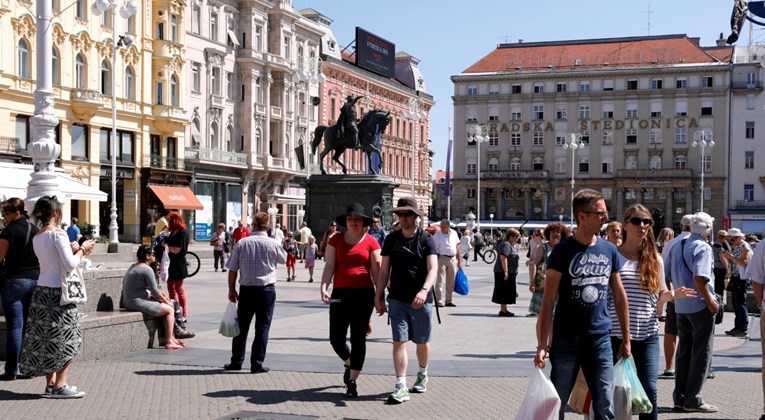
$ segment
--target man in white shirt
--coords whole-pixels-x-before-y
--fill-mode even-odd
[[[436,300],[439,307],[443,306],[452,307],[456,306],[452,301],[455,282],[455,277],[457,269],[462,267],[461,258],[456,258],[459,254],[458,248],[459,244],[459,239],[457,233],[450,228],[450,224],[448,220],[444,219],[440,223],[440,228],[434,235],[434,240],[438,257],[438,275],[435,287]],[[445,301],[441,299],[444,285],[445,283]]]
[[[275,227],[273,230],[273,238],[280,244],[283,242],[284,238],[284,234],[279,223],[275,223]]]

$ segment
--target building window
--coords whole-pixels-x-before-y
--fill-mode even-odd
[[[52,49],[52,65],[51,69],[52,75],[52,82],[53,86],[60,86],[61,82],[60,75],[60,60],[58,48],[54,47]]]
[[[535,83],[534,88],[534,93],[543,93],[545,92],[544,83]]]
[[[467,188],[467,198],[476,198],[476,189],[474,188]]]
[[[614,159],[610,156],[604,156],[602,160],[602,164],[601,171],[602,174],[612,174],[613,172],[613,163],[612,159]]]
[[[637,133],[637,129],[627,129],[625,130],[626,136],[625,138],[626,144],[636,144],[637,142],[638,137]]]
[[[471,162],[468,162],[466,168],[466,173],[470,175],[476,174],[477,165],[476,165],[475,161]]]
[[[170,82],[170,94],[171,106],[175,107],[179,107],[179,84],[178,79],[176,75],[172,75]]]
[[[702,116],[712,116],[713,112],[712,101],[710,100],[702,100],[701,103],[701,108],[700,112]]]
[[[677,79],[676,80],[676,88],[680,89],[687,88],[687,79],[685,78],[679,78]]]
[[[628,103],[626,106],[626,115],[625,115],[627,119],[637,119],[638,117],[638,105],[634,103]]]
[[[638,88],[638,81],[636,80],[628,80],[627,83],[627,90],[637,90]]]
[[[135,100],[135,76],[132,67],[128,66],[125,69],[124,95],[126,99],[131,100]]]
[[[754,184],[744,184],[744,201],[754,201]]]
[[[543,120],[544,118],[544,105],[533,105],[533,109],[532,118],[535,120]]]
[[[192,78],[192,91],[198,94],[201,90],[201,64],[194,62],[191,64]]]
[[[652,101],[651,106],[650,118],[661,118],[663,114],[662,111],[662,103],[660,102],[653,102]]]
[[[510,136],[510,145],[516,147],[522,146],[521,145],[521,133],[517,132],[513,132]]]
[[[488,162],[488,170],[491,171],[495,171],[495,172],[499,170],[499,166],[498,159],[496,158],[490,158]]]
[[[200,34],[201,20],[201,10],[199,5],[193,3],[192,7],[191,28],[192,33],[196,34]]]
[[[102,94],[107,95],[111,95],[111,71],[110,64],[104,59],[101,64],[101,88],[100,90]]]
[[[578,172],[581,173],[589,173],[589,157],[579,157],[578,160]]]
[[[532,135],[532,145],[535,146],[544,146],[544,132],[542,131],[534,131]]]
[[[650,159],[649,164],[649,168],[652,169],[661,169],[662,165],[661,157],[657,155],[653,155]]]
[[[674,143],[677,144],[686,144],[687,142],[687,129],[685,128],[675,128],[674,139]]]
[[[78,53],[75,59],[75,84],[76,88],[80,89],[84,89],[86,85],[86,67],[85,60],[82,54]]]
[[[262,26],[256,24],[255,28],[254,47],[256,51],[261,51],[262,49],[262,34],[263,30]]]
[[[662,89],[663,87],[663,80],[661,79],[652,79],[651,84],[651,89]]]
[[[590,105],[582,104],[584,105],[579,105],[579,119],[589,119],[590,117]]]
[[[178,19],[176,15],[171,15],[170,20],[170,40],[173,42],[179,42],[178,31]]]
[[[133,162],[134,133],[132,132],[117,130],[116,152],[117,152],[116,158],[119,162],[132,164]],[[112,156],[111,145],[111,139],[112,129],[102,128],[100,131],[100,151],[99,155],[102,162],[109,162]]]
[[[468,107],[466,111],[466,117],[467,121],[472,122],[478,121],[477,120],[477,112],[478,114],[477,108],[473,107]]]
[[[521,121],[522,119],[522,115],[521,108],[519,107],[514,107],[511,111],[511,120],[514,121]]]
[[[679,155],[675,157],[674,161],[674,165],[675,169],[686,169],[686,157],[683,155]]]
[[[220,93],[220,68],[216,67],[213,67],[211,74],[211,84],[212,94],[215,95],[219,95]]]
[[[564,145],[566,140],[565,137],[565,133],[558,132],[560,133],[556,133],[555,140],[555,145],[558,146],[562,146]]]
[[[235,99],[234,98],[233,81],[233,73],[227,71],[226,76],[226,86],[227,98],[231,100]]]
[[[511,88],[511,93],[514,94],[520,94],[522,91],[522,85],[518,84],[514,84]]]
[[[284,52],[284,57],[288,60],[292,59],[291,58],[291,38],[288,36],[284,36],[283,40]]]
[[[112,28],[112,15],[111,10],[107,11],[102,14],[102,26],[106,27],[107,28]]]
[[[627,155],[625,159],[625,169],[636,169],[637,167],[637,159],[635,155]]]
[[[210,32],[209,36],[211,40],[216,41],[218,40],[218,14],[214,12],[210,14],[210,18],[209,27]]]
[[[28,145],[30,132],[29,130],[30,120],[29,122],[30,116],[17,115],[15,118],[15,136],[17,141],[17,145],[19,150],[26,150]]]
[[[556,119],[559,120],[563,120],[567,119],[567,105],[563,104],[558,104],[560,105],[556,105]]]
[[[754,169],[754,151],[745,151],[745,169]]]
[[[489,139],[488,146],[491,148],[498,148],[499,144],[499,133],[496,131],[492,131],[490,132],[489,133]]]
[[[745,138],[750,139],[754,139],[755,135],[755,122],[753,121],[746,121],[745,124]]]
[[[88,125],[73,124],[71,127],[71,155],[74,160],[88,160]]]
[[[565,83],[557,83],[556,86],[556,92],[562,93],[567,91],[567,84]]]
[[[609,130],[606,130],[602,131],[602,139],[601,144],[606,145],[613,145],[613,131]]]
[[[76,3],[76,17],[82,19],[86,19],[87,17],[87,8],[85,0],[77,0]]]
[[[701,87],[713,87],[714,83],[713,80],[714,80],[712,76],[702,76],[701,79]]]
[[[555,165],[555,173],[558,174],[565,174],[567,169],[566,166],[567,159],[562,157],[558,157],[560,158],[556,158]]]
[[[135,15],[131,15],[131,16],[127,18],[126,31],[129,34],[135,35],[136,33],[136,17]]]
[[[500,93],[500,89],[498,84],[492,84],[490,85],[489,94],[492,95],[499,95]]]
[[[160,105],[164,104],[163,95],[163,82],[160,81],[156,83],[156,99],[155,104]]]
[[[467,95],[470,96],[476,96],[478,93],[478,89],[476,85],[469,85],[467,89]]]
[[[610,79],[605,79],[607,80],[603,80],[603,91],[613,91],[614,89],[614,80]]]
[[[521,169],[521,161],[519,157],[512,157],[510,161],[510,170],[513,171],[520,171]]]
[[[701,172],[705,173],[710,173],[712,170],[712,155],[704,155],[700,163],[700,168]]]
[[[613,119],[614,117],[614,107],[613,103],[606,103],[602,104],[602,118],[605,119]]]
[[[164,40],[164,23],[162,22],[158,22],[156,26],[156,39],[160,40]]]
[[[257,103],[262,103],[263,101],[262,89],[261,84],[261,78],[256,76],[255,81],[255,98],[254,98]],[[334,98],[331,100],[332,110],[332,116],[331,114],[332,119],[335,119],[334,110],[335,99]]]
[[[30,62],[29,45],[25,39],[20,39],[18,42],[18,75],[19,77],[28,79],[31,78],[31,70]]]
[[[489,116],[489,121],[498,121],[499,119],[499,107],[497,106],[490,106],[488,110]]]
[[[649,144],[661,144],[662,142],[662,133],[661,129],[652,128],[650,131],[649,138]]]
[[[532,162],[532,170],[539,171],[544,170],[544,161],[542,157],[534,157],[533,161]]]
[[[579,91],[582,92],[590,92],[591,88],[590,82],[580,82],[579,87]]]
[[[583,130],[580,132],[581,136],[581,140],[580,138],[581,143],[587,146],[590,144],[590,134],[589,130]]]
[[[687,102],[685,101],[677,101],[675,104],[675,116],[682,117],[687,116]]]

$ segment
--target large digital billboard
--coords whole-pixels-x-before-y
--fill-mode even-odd
[[[360,67],[387,77],[395,77],[395,44],[375,35],[370,33],[359,27],[356,27],[356,64]]]

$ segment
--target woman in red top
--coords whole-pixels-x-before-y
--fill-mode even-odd
[[[343,379],[347,387],[346,396],[353,398],[358,396],[356,381],[364,364],[366,352],[366,333],[374,306],[375,288],[374,281],[379,275],[381,259],[381,249],[376,239],[366,234],[363,228],[372,225],[372,218],[366,215],[362,205],[355,203],[347,207],[346,214],[336,217],[337,224],[347,228],[346,232],[336,234],[330,239],[325,251],[326,263],[322,274],[321,293],[322,301],[330,304],[330,342],[337,355],[343,360],[345,367]],[[350,348],[347,344],[347,334],[350,326]],[[331,297],[328,291],[330,283],[334,283]]]

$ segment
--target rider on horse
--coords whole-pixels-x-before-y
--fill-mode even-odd
[[[355,106],[358,101],[365,97],[361,96],[356,97],[352,93],[346,97],[347,101],[341,108],[339,117],[337,121],[337,138],[342,140],[345,136],[345,130],[347,129],[352,136],[353,148],[360,148],[357,124],[357,114]]]

